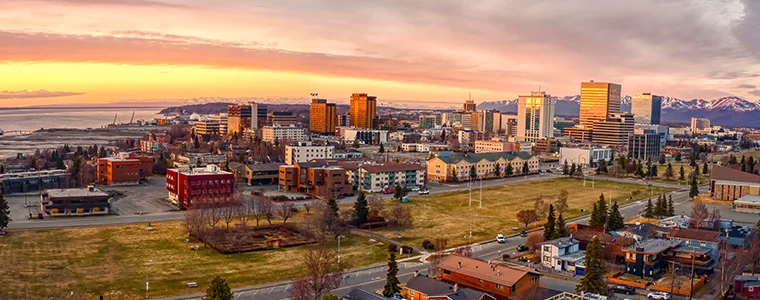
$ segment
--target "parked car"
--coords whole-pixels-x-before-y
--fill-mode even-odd
[[[657,291],[653,291],[649,293],[648,292],[647,298],[650,299],[664,300],[668,300],[671,298],[670,294],[666,292]]]
[[[387,188],[382,192],[385,194],[394,194],[395,192],[395,188]]]
[[[498,234],[496,238],[496,241],[501,244],[504,243],[506,243],[506,239],[502,234]]]
[[[418,192],[419,195],[426,195],[430,193],[428,189],[426,188],[422,189],[421,188]]]
[[[523,230],[520,232],[520,236],[523,237],[527,237],[528,233],[527,235],[527,231]]]
[[[420,187],[418,186],[413,186],[412,188],[411,186],[411,191],[420,191]]]
[[[612,285],[610,288],[613,292],[623,294],[631,295],[635,294],[635,288],[623,285]]]
[[[521,244],[517,246],[516,249],[518,252],[522,252],[530,250],[529,249],[529,247],[525,245]]]

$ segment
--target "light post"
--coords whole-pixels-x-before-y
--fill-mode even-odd
[[[340,236],[340,234],[337,239],[338,239],[337,248],[337,260],[338,268],[340,269],[341,256],[340,251],[340,239],[344,236]]]
[[[151,262],[152,264],[152,260],[148,260],[145,265],[146,266],[145,273],[145,278],[146,288],[145,293],[146,291],[145,298],[146,299],[150,298],[149,297],[149,284],[148,267]]]

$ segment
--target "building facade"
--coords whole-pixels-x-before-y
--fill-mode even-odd
[[[366,129],[372,129],[376,128],[377,117],[376,108],[377,98],[374,96],[369,96],[365,93],[353,93],[350,99],[350,113],[351,117],[350,121],[351,127]]]
[[[309,137],[308,136],[305,129],[294,125],[284,127],[282,126],[276,125],[274,126],[266,126],[261,129],[262,135],[262,141],[270,143],[275,143],[276,140],[281,143],[289,141],[294,142],[298,142],[307,141]]]
[[[338,118],[336,104],[334,103],[327,103],[327,99],[313,99],[310,108],[309,131],[322,134],[334,134],[336,126],[338,125]]]
[[[581,91],[579,125],[594,128],[594,122],[605,121],[610,114],[616,113],[620,113],[621,85],[607,82],[597,82],[591,81],[581,83]]]
[[[107,158],[99,158],[97,165],[97,180],[100,185],[129,185],[138,184],[141,179],[147,178],[152,176],[152,171],[153,159],[149,157],[131,157],[123,158],[109,157]]]
[[[71,216],[101,214],[108,214],[110,209],[110,195],[97,189],[93,186],[85,188],[63,189],[52,189],[43,191],[40,196],[40,210],[49,216]]]
[[[297,118],[292,112],[288,111],[282,111],[278,112],[273,112],[267,113],[266,126],[280,126],[284,127],[297,125]]]
[[[644,93],[640,94],[632,95],[631,106],[631,112],[635,117],[635,123],[640,124],[654,124],[656,125],[660,123],[660,118],[663,96],[652,95],[651,93]]]
[[[437,123],[438,116],[434,115],[420,115],[419,118],[419,128],[424,129],[430,129],[435,127]]]
[[[440,278],[445,281],[491,294],[497,299],[507,299],[514,298],[521,293],[526,291],[534,287],[540,286],[540,275],[532,269],[522,266],[510,266],[499,264],[493,264],[488,262],[473,258],[453,254],[445,257],[439,264],[440,274]]]
[[[335,153],[335,146],[326,146],[314,145],[310,142],[300,142],[294,145],[287,145],[285,151],[285,164],[292,165],[299,162],[305,162],[310,161],[313,159],[326,159],[333,158],[333,154]]]
[[[520,145],[510,142],[498,140],[477,140],[474,144],[475,149],[475,153],[488,153],[509,152],[513,152],[520,151]]]
[[[69,173],[65,170],[40,170],[40,171],[9,173],[0,174],[0,194],[24,193],[48,189],[56,189],[67,188],[69,183]]]
[[[713,166],[710,175],[710,193],[713,200],[733,201],[749,195],[756,196],[760,196],[760,175],[753,174],[723,166]]]
[[[416,186],[425,186],[425,168],[418,164],[391,164],[377,165],[363,164],[356,170],[358,182],[354,182],[358,191],[381,192],[387,188],[392,188],[398,185],[405,188]]]
[[[458,140],[460,145],[467,146],[474,146],[475,141],[482,140],[487,140],[492,137],[491,133],[487,132],[471,130],[460,130],[458,133]]]
[[[243,129],[247,128],[251,128],[251,105],[240,105],[234,104],[232,105],[228,105],[227,124],[227,129],[229,134],[238,134],[242,133]]]
[[[265,126],[266,124],[268,109],[267,105],[265,104],[253,102],[249,102],[251,109],[251,125],[250,129],[256,130],[261,128]]]
[[[598,166],[600,161],[604,160],[608,166],[613,159],[612,149],[608,148],[589,145],[586,146],[576,147],[559,147],[559,163],[563,165],[566,161],[569,164],[574,164],[582,166],[589,166],[594,167]]]
[[[357,140],[361,143],[368,145],[377,145],[385,143],[388,141],[388,130],[378,130],[355,128],[348,128],[342,127],[336,130],[339,132],[338,136],[344,140],[351,142]]]
[[[656,132],[648,130],[642,130],[629,136],[628,143],[628,156],[633,159],[645,161],[649,159],[656,161],[660,155],[660,137]]]
[[[517,137],[522,140],[534,142],[538,140],[548,138],[553,136],[554,124],[554,109],[555,103],[551,96],[543,92],[532,92],[531,95],[519,96],[518,98]]]
[[[353,187],[349,184],[349,180],[345,169],[339,166],[329,166],[323,162],[298,162],[293,165],[284,165],[279,167],[279,187],[286,191],[304,193],[321,198],[326,199],[332,196],[335,197],[353,194]]]
[[[534,174],[539,172],[539,158],[524,152],[504,152],[500,153],[479,153],[453,154],[442,157],[436,156],[426,162],[427,172],[428,181],[450,182],[474,180],[480,178],[500,178],[518,175]],[[511,174],[508,173],[511,165]],[[527,165],[527,172],[524,170]]]
[[[632,114],[626,113],[613,113],[605,121],[595,121],[593,127],[593,134],[592,141],[599,144],[617,147],[623,146],[627,143],[629,135],[633,134],[634,124],[634,119]]]
[[[551,268],[557,271],[563,271],[582,276],[584,275],[584,268],[581,261],[585,258],[585,251],[580,250],[580,242],[570,237],[557,239],[543,242],[538,244],[541,258],[541,264],[546,267]]]
[[[706,118],[700,118],[692,117],[691,120],[691,125],[690,127],[693,134],[696,134],[703,130],[707,129],[711,127],[711,124],[710,119]]]
[[[660,147],[664,147],[667,143],[670,137],[670,128],[666,126],[661,125],[645,124],[634,124],[634,131],[639,130],[650,130],[655,132],[659,135],[660,143]]]
[[[224,171],[218,166],[214,165],[207,165],[206,167],[200,168],[185,167],[174,169],[167,169],[166,178],[166,188],[168,192],[168,201],[181,209],[185,209],[199,205],[213,205],[231,203],[234,190],[234,183],[235,179],[233,173]]]

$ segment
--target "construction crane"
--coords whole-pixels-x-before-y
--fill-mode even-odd
[[[135,112],[134,110],[131,118],[129,124],[132,124],[134,120]]]
[[[114,125],[116,125],[116,122],[118,113],[116,113],[114,117],[114,119],[112,123]]]

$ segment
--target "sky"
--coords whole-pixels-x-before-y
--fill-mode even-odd
[[[57,104],[73,104],[211,97],[309,98],[310,93],[345,104],[351,93],[362,92],[377,96],[382,105],[458,106],[471,93],[476,102],[515,98],[539,89],[556,96],[578,95],[582,80],[610,81],[621,84],[625,95],[647,92],[684,99],[711,98],[733,95],[756,101],[760,98],[760,0],[679,1],[675,0],[607,0],[523,1],[399,0],[367,1],[324,0],[0,0],[0,107]]]

